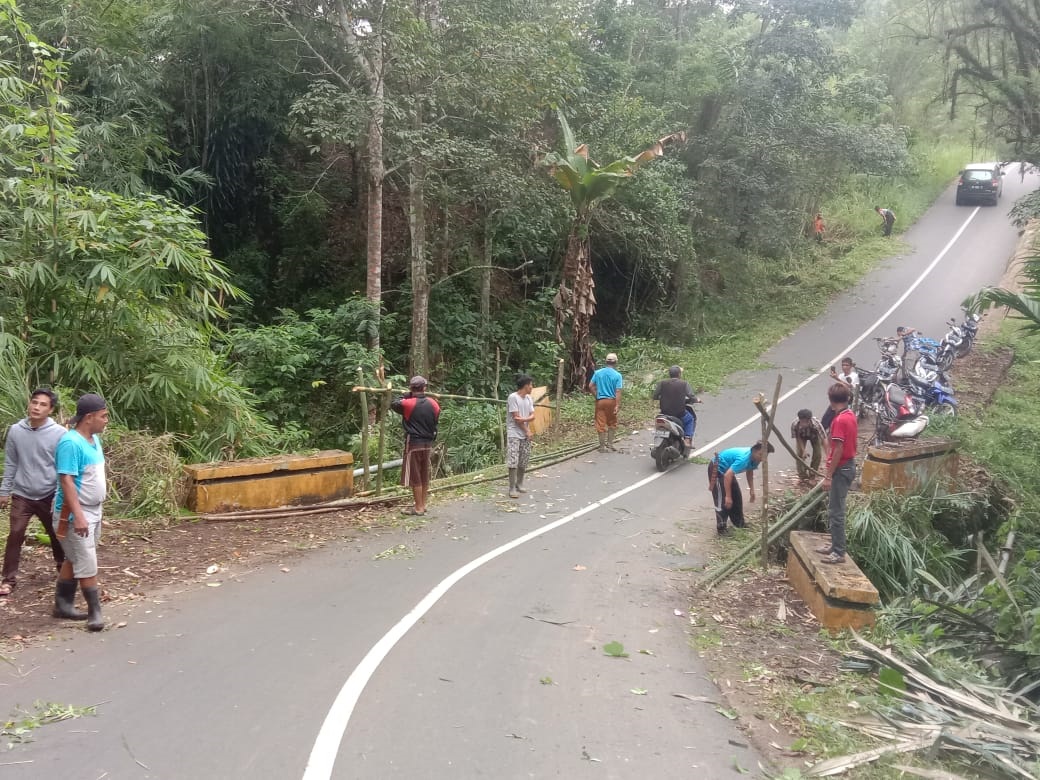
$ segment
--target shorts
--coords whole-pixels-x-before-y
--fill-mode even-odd
[[[529,463],[531,449],[532,443],[530,439],[510,438],[507,440],[506,463],[507,468],[521,468],[526,469]]]
[[[610,429],[617,428],[618,423],[617,410],[618,403],[616,398],[609,398],[605,399],[597,399],[595,407],[595,427],[598,433],[602,433]]]
[[[408,487],[424,487],[430,483],[432,443],[422,443],[420,444],[407,444],[403,458],[402,477],[401,485]]]
[[[96,548],[100,537],[102,514],[102,505],[92,506],[81,506],[88,523],[88,533],[86,537],[76,534],[70,517],[66,537],[60,540],[67,561],[72,565],[73,575],[76,579],[83,579],[96,576],[98,572],[97,553]],[[53,526],[56,533],[59,520],[59,514],[56,510],[53,514]]]

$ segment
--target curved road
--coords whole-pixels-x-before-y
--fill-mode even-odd
[[[367,534],[350,544],[300,557],[285,574],[274,565],[228,578],[220,589],[203,587],[106,615],[109,621],[128,620],[128,627],[94,636],[76,631],[25,651],[0,673],[0,718],[37,701],[98,707],[97,718],[79,718],[36,730],[33,741],[0,754],[3,778],[478,778],[620,778],[721,777],[756,768],[758,757],[734,725],[715,711],[718,693],[689,643],[684,615],[688,567],[704,564],[714,531],[703,468],[688,467],[657,475],[647,454],[648,436],[643,431],[626,442],[623,454],[595,455],[532,474],[530,493],[519,503],[492,496],[436,505],[424,529]],[[877,352],[871,339],[907,323],[939,338],[964,297],[1000,279],[1018,237],[1005,216],[1013,200],[1038,182],[1034,174],[1021,184],[1008,174],[1000,207],[956,208],[951,189],[901,238],[910,251],[885,263],[816,319],[757,359],[769,369],[734,373],[723,396],[705,399],[697,438],[703,452],[752,441],[758,428],[738,429],[749,417],[751,393],[772,390],[779,369],[787,392],[777,419],[784,425],[802,405],[823,410],[826,384],[820,373],[849,351],[863,365],[872,365]],[[415,556],[374,560],[376,553],[404,544]],[[602,646],[620,641],[628,657],[608,657]]]

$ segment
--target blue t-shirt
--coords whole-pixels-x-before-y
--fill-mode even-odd
[[[724,475],[729,469],[733,470],[735,474],[740,474],[750,470],[755,470],[760,464],[752,460],[750,447],[737,447],[724,450],[718,454],[718,472],[720,476]]]
[[[623,385],[622,375],[617,370],[610,366],[606,366],[595,371],[592,376],[590,383],[596,385],[597,400],[604,399],[612,399],[616,397],[617,390],[621,389]]]
[[[57,473],[59,480],[54,508],[59,512],[62,507],[64,498],[60,480],[61,475],[74,475],[77,494],[80,502],[83,506],[92,507],[101,505],[105,500],[107,493],[105,462],[100,439],[95,434],[90,442],[75,430],[70,430],[62,436],[58,443],[55,456]]]

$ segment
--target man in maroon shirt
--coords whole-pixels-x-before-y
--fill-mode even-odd
[[[402,415],[405,432],[405,446],[402,469],[402,484],[413,489],[414,507],[404,511],[409,515],[425,515],[430,477],[430,455],[437,436],[437,425],[441,409],[437,401],[425,395],[427,380],[421,376],[415,376],[410,380],[408,393],[392,402],[391,409]]]
[[[831,544],[816,550],[823,556],[822,563],[837,564],[845,562],[846,544],[845,521],[847,496],[855,475],[855,460],[858,430],[856,415],[849,408],[850,393],[848,386],[843,383],[835,383],[830,387],[828,394],[830,405],[835,414],[830,429],[830,446],[822,487],[829,494],[828,519],[831,536]]]

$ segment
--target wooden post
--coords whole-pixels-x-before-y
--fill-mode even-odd
[[[560,425],[564,375],[564,360],[558,357],[558,362],[556,384],[555,413],[554,428],[554,432],[558,431]]]
[[[369,455],[369,412],[367,402],[367,395],[363,389],[359,392],[361,407],[361,432],[363,473],[361,483],[362,491],[368,491],[368,483],[370,462]],[[363,371],[361,366],[358,366],[357,371],[359,385],[363,384]]]
[[[380,405],[380,416],[379,437],[377,453],[378,458],[376,476],[376,496],[381,495],[382,485],[383,464],[385,457],[385,430],[391,392],[391,384],[387,382],[385,391],[382,394]]]
[[[762,498],[761,521],[762,530],[761,539],[761,557],[763,570],[768,566],[768,507],[769,497],[768,466],[769,460],[768,456],[769,434],[775,429],[774,422],[778,404],[783,375],[778,375],[771,407],[769,411],[769,418],[762,418],[762,439],[764,451],[762,469]]]
[[[493,389],[493,398],[499,400],[499,391],[501,364],[501,358],[500,347],[496,345],[494,382]],[[500,451],[504,461],[506,450],[506,446],[505,417],[501,417],[500,421],[499,429]],[[508,417],[508,408],[506,413]]]

